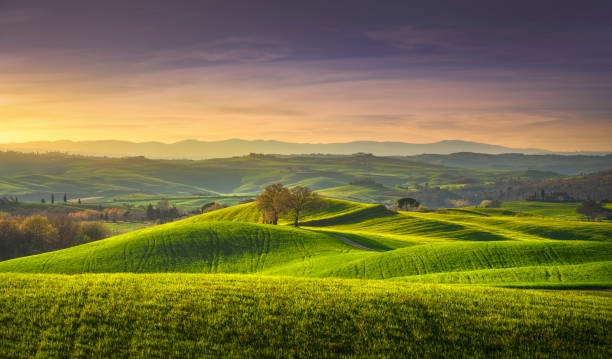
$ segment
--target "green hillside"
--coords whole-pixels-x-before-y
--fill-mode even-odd
[[[297,262],[300,267],[293,267],[291,274],[308,274],[318,268],[313,268],[308,264],[311,257],[332,257],[340,255],[352,256],[357,250],[326,234],[291,228],[257,224],[229,222],[206,222],[180,221],[172,223],[136,231],[99,241],[58,251],[0,262],[0,271],[11,271],[41,273],[61,273],[148,272],[241,273],[266,272],[271,269]]]
[[[101,241],[54,252],[0,262],[0,271],[43,273],[128,272],[254,273],[299,276],[381,279],[410,277],[416,281],[459,283],[482,283],[499,285],[556,283],[570,287],[583,282],[611,288],[610,263],[612,256],[612,223],[574,221],[495,209],[453,209],[425,212],[393,212],[383,206],[328,199],[326,207],[305,214],[300,228],[290,227],[288,217],[277,226],[259,224],[260,215],[253,202],[231,207],[167,224],[127,233]],[[363,250],[346,241],[350,241],[378,251]],[[582,264],[589,268],[587,275],[577,266]],[[547,275],[552,269],[560,273]]]
[[[424,212],[394,212],[381,205],[326,199],[327,206],[306,212],[298,229],[285,217],[278,226],[261,224],[254,202],[240,205],[66,249],[0,262],[0,351],[8,357],[100,357],[111,356],[150,357],[374,357],[392,354],[404,357],[495,357],[511,355],[515,357],[596,357],[611,351],[608,329],[612,323],[611,298],[609,291],[590,291],[612,288],[612,223],[579,221],[501,209],[448,209]]]
[[[0,328],[0,346],[3,356],[14,358],[43,357],[135,357],[140,358],[233,357],[384,357],[391,355],[401,357],[605,357],[610,351],[609,329],[612,324],[612,314],[609,293],[567,291],[563,293],[479,287],[400,283],[396,282],[232,275],[147,274],[106,274],[69,276],[49,275],[0,274],[0,311],[3,324]]]

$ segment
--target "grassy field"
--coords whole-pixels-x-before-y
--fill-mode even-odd
[[[253,198],[253,196],[226,196],[194,195],[173,196],[171,195],[155,195],[134,193],[132,194],[120,195],[108,197],[100,197],[84,202],[88,204],[96,204],[106,206],[130,206],[134,207],[145,206],[149,204],[155,205],[158,201],[167,200],[171,206],[176,206],[179,210],[188,211],[199,209],[205,204],[215,202],[229,206],[237,205],[240,201]]]
[[[612,286],[609,263],[612,259],[612,223],[571,221],[557,218],[529,215],[498,209],[455,209],[425,212],[392,212],[381,206],[330,199],[326,208],[305,214],[300,228],[284,225],[275,226],[258,224],[260,215],[253,203],[235,206],[171,223],[131,232],[101,241],[53,252],[1,262],[0,271],[44,273],[130,272],[254,273],[295,276],[382,279],[431,275],[435,282],[466,283],[478,282],[498,285],[531,282],[535,285],[544,282],[570,286],[586,282],[603,287]],[[380,252],[365,251],[344,243],[338,236],[349,239]],[[590,265],[589,276],[585,277],[574,265]],[[545,275],[555,268],[561,268],[557,274]],[[485,270],[494,270],[489,277],[482,275]],[[287,217],[280,224],[291,223]]]
[[[569,202],[555,203],[549,202],[527,201],[517,201],[515,202],[510,202],[502,203],[502,208],[514,211],[519,211],[524,213],[535,214],[546,216],[562,217],[567,218],[579,218],[584,217],[577,213],[576,209],[582,202]]]
[[[453,286],[377,281],[222,275],[154,274],[147,275],[109,274],[68,276],[46,275],[0,274],[0,347],[4,356],[14,358],[41,357],[123,357],[170,358],[199,357],[523,357],[607,357],[611,352],[609,330],[612,318],[609,293],[568,291],[564,292],[530,291],[472,286]]]
[[[612,223],[578,221],[547,215],[504,209],[451,209],[423,212],[393,212],[379,205],[328,199],[326,207],[305,213],[300,229],[289,225],[290,218],[283,218],[278,226],[259,224],[260,216],[253,203],[235,206],[171,223],[133,231],[104,240],[62,250],[0,262],[0,347],[9,357],[52,356],[187,357],[191,356],[304,357],[366,356],[487,357],[608,357],[612,350],[610,334],[612,299],[609,291],[593,291],[612,288]],[[378,251],[363,250],[345,242],[344,238]]]

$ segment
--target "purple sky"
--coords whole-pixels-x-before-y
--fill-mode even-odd
[[[174,141],[189,138],[208,140],[235,138],[317,142],[361,140],[391,140],[425,142],[447,139],[471,140],[517,147],[539,147],[557,150],[611,150],[612,118],[612,3],[608,1],[275,1],[0,1],[0,143],[47,139],[109,139]]]

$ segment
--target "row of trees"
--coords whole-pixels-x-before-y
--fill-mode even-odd
[[[48,217],[37,215],[27,217],[11,216],[6,213],[0,213],[0,256],[2,260],[65,248],[102,239],[110,235],[110,231],[104,223],[98,222],[81,222],[68,215],[59,215]]]
[[[51,204],[54,204],[55,202],[55,196],[52,192],[50,199]],[[66,203],[68,202],[67,197],[67,193],[64,193],[63,198],[63,202]],[[41,203],[46,203],[46,199],[44,197],[42,198],[41,199]],[[78,201],[79,205],[81,203],[80,199],[79,197]]]
[[[296,186],[292,188],[288,188],[279,183],[268,185],[264,190],[264,192],[256,196],[256,206],[262,214],[264,223],[277,225],[280,217],[285,214],[289,214],[291,216],[294,226],[298,226],[301,215],[306,211],[324,207],[326,202],[322,201],[316,192],[313,192],[310,188],[301,186]]]

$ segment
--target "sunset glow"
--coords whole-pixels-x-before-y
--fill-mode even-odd
[[[571,9],[560,6],[556,16],[536,7],[522,22],[538,17],[541,22],[528,33],[503,11],[528,11],[518,5],[489,14],[472,13],[463,9],[420,8],[411,12],[401,7],[380,12],[399,12],[405,16],[384,16],[384,22],[358,8],[345,9],[340,6],[325,6],[330,14],[344,13],[346,17],[316,17],[318,8],[314,5],[295,10],[277,3],[273,8],[286,17],[283,21],[262,10],[251,19],[242,19],[239,5],[223,7],[187,2],[185,6],[164,5],[164,9],[123,7],[117,2],[82,5],[60,1],[58,6],[25,6],[15,2],[0,6],[0,47],[4,48],[0,56],[0,142],[71,139],[76,140],[110,139],[172,142],[185,139],[216,140],[232,138],[277,140],[314,143],[362,140],[425,142],[452,139],[485,142],[514,147],[538,147],[556,150],[609,150],[612,130],[611,79],[612,50],[601,42],[611,32],[609,23],[599,20],[595,9],[584,9],[590,24],[563,18]],[[110,29],[99,14],[116,15],[116,24]],[[288,21],[299,12],[312,21]],[[434,20],[453,16],[453,21],[438,26]],[[171,19],[178,19],[158,34],[157,24],[170,24]],[[552,36],[547,29],[554,24],[559,28]]]

